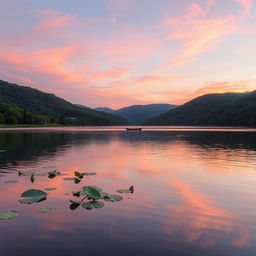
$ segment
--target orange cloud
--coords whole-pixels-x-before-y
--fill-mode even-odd
[[[252,89],[249,82],[247,85],[247,82],[236,83],[232,82],[213,82],[203,87],[198,89],[189,95],[188,94],[188,98],[194,99],[193,98],[206,94],[215,93],[221,93],[234,92],[239,93],[248,91],[252,90]]]

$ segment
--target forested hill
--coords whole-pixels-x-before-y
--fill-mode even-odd
[[[174,109],[166,112],[156,117],[149,120],[144,123],[146,125],[203,125],[226,126],[241,126],[256,125],[256,91],[249,93],[233,93],[213,94],[209,94],[201,96],[190,101],[181,106]]]
[[[99,108],[96,109],[99,110],[103,111],[107,113],[111,113],[122,117],[128,120],[129,124],[133,125],[137,125],[142,123],[150,118],[157,116],[160,114],[165,112],[176,107],[175,105],[167,104],[150,104],[146,105],[132,105],[127,107],[121,108],[117,110],[113,110],[105,107]]]
[[[13,84],[0,80],[0,123],[15,124],[19,124],[23,123],[30,124],[41,124],[50,122],[53,123],[58,123],[70,125],[116,125],[127,124],[126,120],[120,117],[102,112],[91,109],[82,109],[52,94],[42,92],[32,88]]]

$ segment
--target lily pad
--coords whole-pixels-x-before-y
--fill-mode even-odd
[[[69,208],[72,210],[74,210],[80,206],[81,202],[76,201],[72,200],[69,200],[71,204],[70,204]]]
[[[32,173],[29,171],[18,171],[18,176],[30,176]]]
[[[96,173],[94,172],[84,172],[86,173],[81,173],[86,176],[96,175]]]
[[[75,174],[74,175],[80,179],[82,179],[84,176],[84,174],[77,171],[73,173]]]
[[[79,192],[73,192],[73,196],[78,197],[80,197],[81,193],[81,191],[77,191]]]
[[[81,179],[75,178],[74,177],[74,182],[75,184],[79,184],[81,181]]]
[[[118,195],[106,195],[102,198],[106,201],[111,202],[115,202],[123,200],[123,197],[122,197]]]
[[[134,193],[134,187],[132,186],[131,185],[129,189],[121,189],[117,190],[117,192],[122,193]]]
[[[97,186],[96,186],[90,186],[96,189],[100,192],[103,190],[99,187]]]
[[[52,209],[53,208],[45,207],[47,208],[42,208],[37,212],[42,213],[47,213],[51,211]]]
[[[21,197],[30,198],[39,198],[39,197],[43,198],[47,196],[47,193],[41,190],[33,189],[29,189],[31,190],[28,190],[22,193],[21,196]]]
[[[54,187],[48,187],[50,188],[46,188],[43,190],[48,191],[53,191],[57,189]]]
[[[84,193],[89,197],[96,200],[99,199],[100,199],[101,196],[99,191],[95,188],[91,186],[84,186],[83,189]]]
[[[58,170],[53,170],[55,171],[48,172],[48,178],[52,178],[51,179],[56,177],[56,176],[60,175],[60,172],[56,171]]]
[[[5,181],[4,182],[4,183],[9,184],[13,184],[19,182],[16,180],[7,180]]]
[[[23,204],[27,204],[38,203],[43,201],[46,200],[46,197],[34,197],[30,198],[22,199],[18,200],[18,201]]]
[[[90,202],[83,203],[82,206],[84,209],[91,210],[95,208],[96,209],[102,208],[104,205],[104,203],[99,201],[88,201]]]
[[[35,180],[35,176],[33,172],[30,177],[30,180],[33,184]]]
[[[16,211],[8,211],[10,212],[0,213],[0,220],[4,220],[11,219],[15,218],[21,214]]]

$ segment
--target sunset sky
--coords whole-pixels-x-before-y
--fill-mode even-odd
[[[211,92],[225,92],[230,91],[239,92],[256,90],[256,0],[112,0],[0,0],[0,14],[1,18],[0,29],[1,38],[0,45],[0,79],[50,92],[71,102],[93,107],[107,106],[115,109],[134,104],[164,103],[181,104],[197,96]]]

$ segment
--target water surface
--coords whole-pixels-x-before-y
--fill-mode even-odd
[[[0,236],[1,254],[6,255],[162,255],[256,255],[256,134],[254,129],[211,129],[186,127],[180,128],[154,128],[142,131],[125,131],[120,127],[111,128],[98,128],[60,128],[0,130],[0,212],[15,210],[22,214],[15,219],[0,221]],[[119,202],[105,204],[103,208],[89,211],[80,207],[73,211],[69,210],[69,199],[73,199],[72,192],[85,185],[97,185],[110,193],[117,194],[116,190],[134,185],[135,190],[134,194],[123,194],[124,200]],[[31,188],[44,189],[55,186],[56,190],[48,192],[47,200],[36,204],[26,205],[18,203],[21,192]],[[36,173],[42,173],[56,169],[69,176],[58,176],[51,180],[46,177],[37,177],[33,185],[27,177],[18,177],[17,171],[32,171]],[[86,177],[81,184],[75,184],[62,178],[73,177],[74,171],[88,172],[97,172],[96,176]],[[52,207],[53,211],[43,214],[37,212],[41,207]],[[6,184],[6,180],[18,180],[16,184]]]

